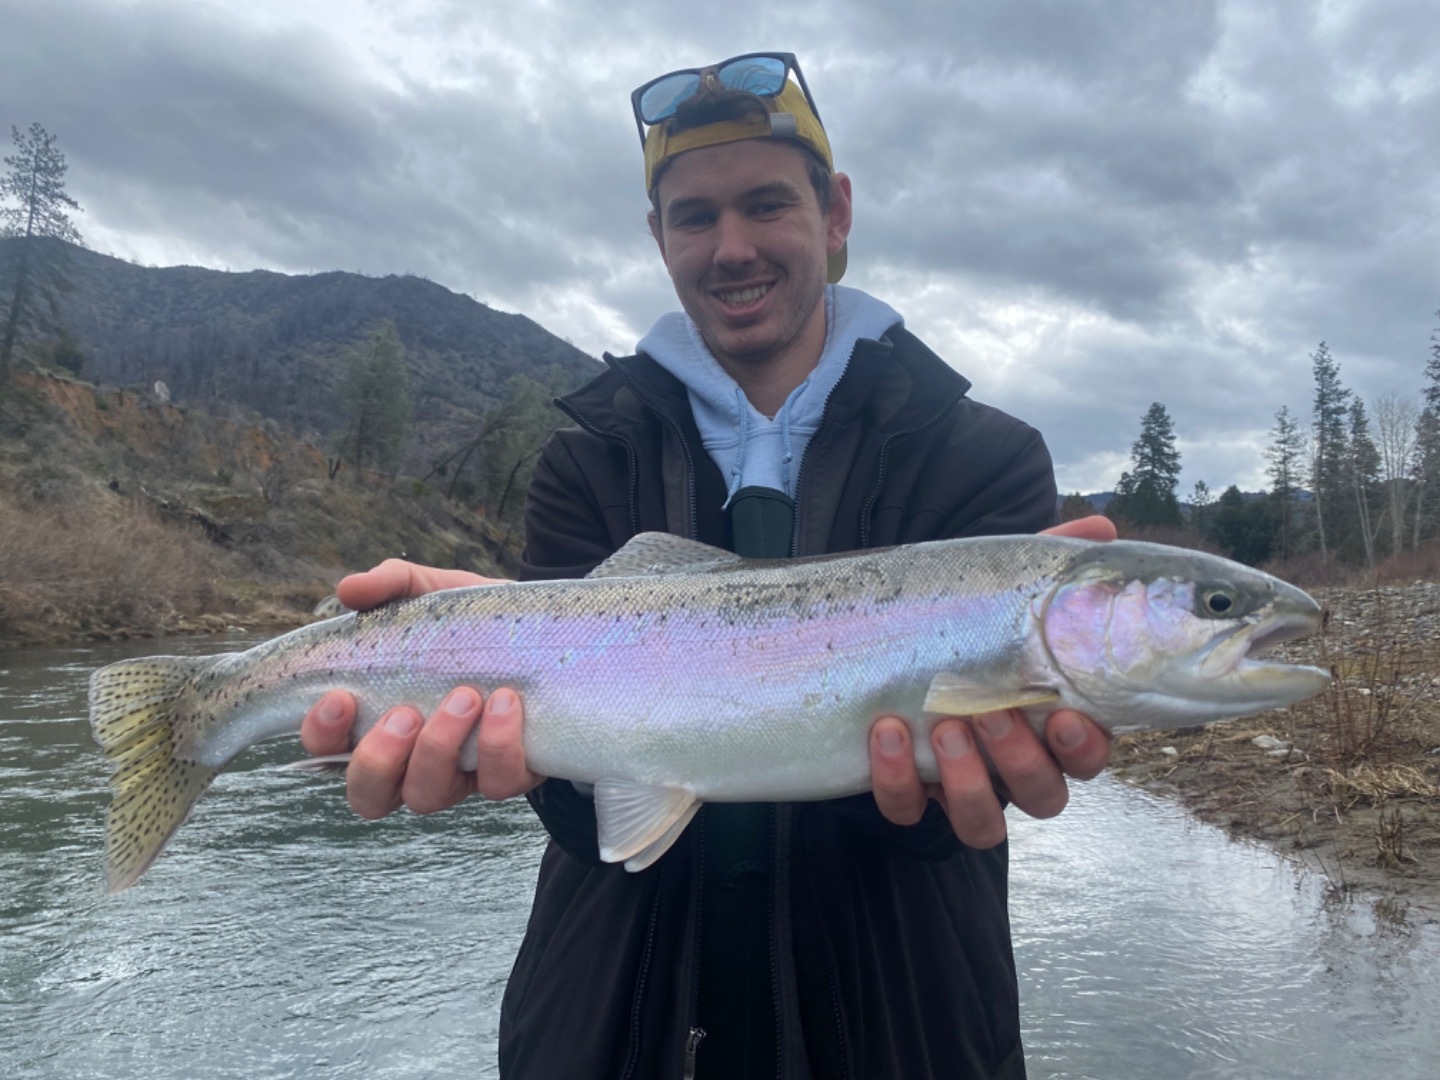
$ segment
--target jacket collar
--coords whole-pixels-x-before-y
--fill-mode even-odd
[[[942,360],[911,332],[898,326],[888,331],[880,341],[862,340],[826,405],[824,423],[846,424],[864,419],[884,435],[899,434],[923,426],[969,391],[971,383]],[[604,358],[609,369],[576,391],[555,401],[565,412],[590,426],[619,433],[630,426],[648,423],[647,411],[656,410],[687,429],[693,428],[685,385],[644,353],[617,358],[607,353]]]

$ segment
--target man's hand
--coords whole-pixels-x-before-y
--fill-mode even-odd
[[[410,706],[391,709],[356,745],[347,771],[347,795],[352,808],[364,818],[380,818],[404,804],[416,813],[430,813],[452,806],[477,791],[488,798],[501,799],[530,790],[544,779],[526,769],[522,743],[523,707],[518,695],[508,688],[495,689],[486,699],[477,689],[463,686],[452,691],[428,721]],[[448,588],[499,583],[464,571],[430,568],[392,559],[365,573],[348,576],[337,585],[337,596],[347,607],[362,611],[390,601]],[[301,741],[307,751],[317,756],[349,752],[350,732],[356,713],[355,699],[345,691],[331,691],[313,707],[302,722]],[[478,721],[478,771],[471,773],[458,769],[459,750]]]
[[[1058,814],[1068,802],[1067,777],[1090,780],[1104,768],[1110,755],[1110,736],[1082,714],[1063,708],[1047,717],[1043,742],[1017,709],[973,717],[941,719],[931,731],[931,741],[942,778],[939,784],[922,784],[917,773],[909,727],[898,717],[881,717],[872,727],[870,739],[872,782],[876,803],[886,818],[902,826],[919,822],[929,798],[935,798],[945,809],[958,838],[968,846],[982,849],[997,845],[1008,835],[1001,800],[1002,796],[1032,817],[1045,818]],[[1114,523],[1102,516],[1091,516],[1048,529],[1045,533],[1101,541],[1115,540]],[[997,774],[992,780],[986,756]]]

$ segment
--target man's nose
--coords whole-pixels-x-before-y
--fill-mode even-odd
[[[717,242],[714,259],[717,264],[728,265],[740,265],[754,261],[757,257],[753,236],[753,226],[742,214],[726,212],[722,213],[717,224]]]

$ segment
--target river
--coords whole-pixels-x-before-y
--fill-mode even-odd
[[[339,785],[273,768],[300,754],[296,740],[278,740],[247,754],[220,778],[145,880],[117,898],[103,897],[99,864],[106,770],[84,720],[85,681],[93,667],[126,656],[241,648],[251,639],[231,637],[0,652],[0,1075],[19,1078],[494,1077],[499,998],[527,916],[542,836],[523,802],[466,804],[443,814],[363,823],[348,810]],[[1070,809],[1051,822],[1012,817],[1012,912],[1030,1076],[1074,1080],[1333,1078],[1374,1075],[1394,1080],[1434,1080],[1440,1068],[1440,924],[1389,920],[1365,902],[1327,906],[1323,884],[1261,849],[1233,842],[1166,802],[1105,779],[1075,787]]]

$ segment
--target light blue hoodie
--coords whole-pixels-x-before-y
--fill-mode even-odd
[[[859,290],[830,284],[825,293],[826,338],[819,362],[807,378],[792,391],[773,419],[760,413],[710,353],[693,321],[683,311],[662,315],[636,348],[650,356],[685,385],[704,447],[729,481],[726,505],[742,487],[761,486],[781,491],[793,499],[795,483],[807,444],[819,426],[828,397],[845,372],[858,340],[879,338],[892,327],[903,324],[903,318],[887,304]]]

